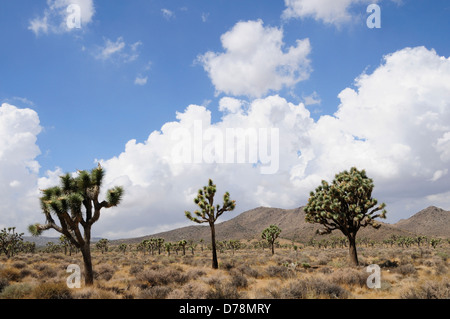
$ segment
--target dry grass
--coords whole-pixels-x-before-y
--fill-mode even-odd
[[[0,256],[0,299],[177,299],[230,299],[247,298],[254,299],[281,298],[285,299],[298,298],[363,299],[438,298],[450,298],[449,264],[450,246],[446,245],[437,249],[413,248],[402,250],[396,247],[390,248],[379,247],[358,249],[362,266],[352,267],[347,263],[347,249],[317,249],[306,247],[297,252],[287,249],[277,248],[273,257],[268,250],[238,250],[234,255],[230,252],[219,253],[219,270],[211,269],[210,251],[198,252],[194,255],[147,255],[134,251],[124,254],[111,250],[104,254],[93,252],[93,260],[95,280],[94,286],[77,289],[68,289],[65,282],[69,274],[65,271],[69,264],[83,265],[81,254],[66,256],[62,253],[48,254],[33,254],[19,255],[8,260]],[[369,275],[365,266],[371,264],[381,265],[381,289],[368,289],[366,282]]]

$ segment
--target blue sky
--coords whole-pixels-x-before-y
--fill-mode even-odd
[[[317,125],[321,117],[334,116],[341,104],[346,105],[339,94],[348,88],[362,94],[365,84],[355,85],[355,80],[362,74],[371,75],[385,63],[384,57],[407,48],[424,47],[427,52],[414,52],[406,56],[423,57],[429,52],[437,57],[449,57],[450,3],[444,0],[367,1],[363,0],[339,1],[342,5],[330,10],[325,1],[297,0],[288,1],[258,0],[239,1],[221,0],[150,1],[146,0],[94,0],[54,1],[18,0],[0,2],[0,38],[3,48],[0,52],[0,103],[7,103],[21,110],[30,109],[37,114],[41,129],[34,143],[41,151],[23,161],[33,161],[40,167],[35,173],[35,184],[53,181],[50,172],[67,172],[95,167],[95,160],[102,160],[114,170],[112,160],[127,152],[125,146],[130,141],[154,148],[158,146],[147,141],[152,132],[159,131],[166,123],[180,121],[175,114],[190,114],[187,110],[189,105],[203,106],[202,114],[210,110],[213,125],[224,125],[226,114],[218,107],[225,97],[233,98],[246,106],[275,95],[310,112],[306,123]],[[281,87],[267,81],[268,90],[261,89],[255,96],[227,83],[228,92],[219,86],[220,78],[210,74],[206,69],[219,59],[201,59],[208,53],[227,56],[221,40],[227,32],[236,40],[240,35],[239,22],[253,31],[259,30],[269,38],[269,30],[278,30],[282,35],[282,54],[297,46],[298,40],[307,40],[304,56],[299,53],[292,64],[282,64],[277,67],[305,71],[304,78],[284,76]],[[395,171],[393,179],[410,181],[420,175],[426,182],[436,177],[440,182],[406,193],[401,192],[403,183],[396,184],[396,199],[385,196],[398,213],[390,216],[392,221],[409,215],[436,198],[435,202],[445,206],[449,201],[443,201],[449,182],[446,169],[449,165],[443,150],[436,152],[436,165],[425,172],[405,176]],[[331,173],[318,169],[322,164],[311,160],[299,178],[291,173],[298,164],[290,161],[279,176],[253,180],[255,189],[260,184],[264,200],[257,200],[257,191],[247,195],[255,200],[247,202],[235,213],[260,205],[295,207],[305,203],[307,192],[296,199],[282,200],[283,196],[267,196],[286,187],[303,191],[304,184],[287,185],[297,179],[301,180],[327,178]],[[102,230],[102,234],[114,237],[137,235],[185,224],[182,213],[141,229],[135,225],[142,223],[141,216],[153,206],[149,202],[124,229]],[[84,9],[80,29],[67,30],[60,26],[65,20],[62,9],[69,3],[77,3]],[[381,9],[381,29],[369,29],[366,24],[368,4],[376,1]],[[184,179],[196,189],[207,181],[206,175],[196,180],[174,174],[162,177],[174,183]],[[138,163],[124,162],[119,165],[122,171],[111,174],[111,183],[117,182]],[[129,177],[131,187],[157,187],[157,181],[138,182]],[[158,179],[157,168],[149,165],[141,170],[150,179]],[[234,183],[222,171],[217,178],[229,189],[234,190]],[[294,12],[288,17],[286,11],[295,5],[309,5],[309,11]],[[374,167],[373,172],[383,186],[394,184]],[[34,21],[42,21],[47,16],[47,31],[32,28]],[[446,141],[444,128],[442,134],[433,136],[437,149]],[[232,66],[235,55],[229,55],[228,64]],[[401,68],[393,58],[392,69]],[[131,191],[134,200],[138,201],[138,192]],[[307,153],[299,146],[295,154]],[[41,216],[30,212],[30,220]],[[304,132],[306,137],[319,129]],[[446,107],[441,119],[449,115]],[[180,210],[184,201],[173,207]],[[399,106],[409,102],[406,96]],[[392,158],[391,152],[380,158]],[[414,145],[405,144],[414,151]],[[317,159],[319,150],[313,150]],[[160,161],[162,157],[148,159]],[[398,136],[407,134],[405,129]],[[381,88],[377,96],[384,94]]]

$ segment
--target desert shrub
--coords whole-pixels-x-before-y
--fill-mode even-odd
[[[335,268],[343,268],[348,267],[348,258],[344,257],[339,257],[334,260],[330,261],[327,265]]]
[[[239,299],[243,297],[245,297],[238,292],[237,288],[230,283],[225,281],[226,282],[220,281],[222,282],[217,282],[213,285],[210,288],[206,293],[205,298],[208,299]]]
[[[362,287],[366,286],[367,279],[370,274],[362,270],[358,270],[350,268],[340,269],[333,273],[330,278],[331,282],[341,285],[343,284],[347,285],[358,286]]]
[[[301,267],[305,269],[307,269],[311,268],[311,265],[309,263],[303,262],[302,264],[301,262]]]
[[[221,269],[228,270],[228,271],[234,268],[234,266],[235,266],[233,261],[227,261],[229,260],[225,261],[224,261],[220,263],[219,268]]]
[[[185,255],[187,256],[183,256],[182,261],[182,263],[186,265],[190,265],[192,266],[194,262],[194,256],[190,255]]]
[[[214,275],[216,276],[207,277],[202,280],[207,284],[212,286],[221,282],[225,281],[226,279],[226,277],[221,275]]]
[[[409,275],[413,275],[417,273],[417,271],[413,265],[411,264],[404,264],[406,265],[402,265],[396,268],[396,272],[397,272],[402,275],[405,276]]]
[[[17,261],[13,263],[12,266],[12,267],[17,269],[21,269],[25,268],[27,264],[25,262],[21,261]]]
[[[9,285],[9,281],[5,278],[0,278],[0,293]]]
[[[383,262],[378,265],[382,268],[394,268],[398,267],[398,262],[394,260],[393,261],[389,260],[387,260]]]
[[[72,295],[73,299],[119,299],[118,295],[111,291],[100,289],[93,287],[88,287],[81,289],[77,289],[72,292]]]
[[[27,283],[16,283],[5,287],[0,295],[0,299],[21,299],[26,297],[31,293],[32,289],[32,287]]]
[[[49,283],[43,283],[39,285],[34,288],[31,295],[36,299],[70,299],[72,298],[71,294],[71,290],[69,289],[65,283],[53,283],[47,282]]]
[[[281,291],[281,295],[278,293],[272,293],[275,291],[269,291],[272,295],[272,296],[276,298],[291,299],[304,299],[307,297],[308,291],[307,282],[304,280],[296,280],[298,281],[291,282],[286,288]]]
[[[158,270],[164,268],[166,268],[164,267],[168,265],[165,264],[164,266],[157,263],[155,263],[151,265],[150,264],[149,269],[154,270]]]
[[[193,268],[195,269],[190,269],[187,273],[187,275],[190,280],[194,280],[203,276],[206,275],[205,271],[201,269]]]
[[[260,278],[261,276],[260,272],[257,269],[253,268],[246,264],[242,265],[241,265],[236,269],[241,272],[241,273],[254,278]]]
[[[450,259],[450,254],[446,252],[442,251],[438,251],[437,253],[436,251],[436,255],[440,257],[445,263],[449,257]]]
[[[137,265],[132,265],[129,270],[129,274],[135,276],[141,272],[143,268],[141,267],[143,266]]]
[[[434,269],[435,267],[435,273],[438,275],[442,275],[447,273],[448,269],[446,265],[442,262],[438,262],[437,264],[436,262]]]
[[[154,287],[149,287],[144,289],[139,293],[138,298],[141,299],[165,299],[168,294],[172,291],[172,289],[166,286],[152,286]]]
[[[317,265],[327,265],[331,260],[327,257],[329,256],[320,255],[319,256],[316,262]]]
[[[208,292],[208,288],[203,285],[204,284],[198,283],[187,283],[181,287],[173,290],[167,295],[167,299],[205,299],[207,296]]]
[[[307,279],[300,279],[290,283],[281,293],[281,297],[284,299],[297,299],[314,298],[321,297],[333,299],[344,299],[349,297],[349,292],[343,288],[336,284],[323,280],[319,278],[309,278]]]
[[[151,269],[145,270],[138,274],[137,277],[140,280],[145,282],[151,286],[155,286],[160,285],[160,286],[167,285],[171,283],[184,284],[189,280],[189,277],[181,271],[170,268],[159,270],[153,270]]]
[[[289,258],[290,257],[278,256],[274,256],[273,258],[279,266],[280,265],[289,264],[293,263],[293,259]]]
[[[102,264],[96,268],[98,269],[94,271],[94,278],[96,279],[100,279],[108,281],[111,279],[116,271],[116,268],[113,266],[109,264]]]
[[[29,276],[37,278],[38,277],[36,273],[33,271],[27,268],[20,270],[20,276],[21,278],[25,278],[25,277]]]
[[[320,272],[324,274],[329,274],[333,272],[333,270],[328,267],[323,267],[319,269],[319,273]]]
[[[230,275],[231,275],[231,285],[237,288],[246,288],[248,285],[248,281],[246,277],[241,273],[237,271],[233,271]]]
[[[4,269],[0,269],[0,278],[4,278],[10,282],[13,281],[18,281],[22,278],[19,270],[14,268],[2,268]]]
[[[57,273],[52,267],[47,264],[43,263],[39,263],[34,266],[34,269],[40,272],[40,276],[45,278],[49,278],[56,277]]]
[[[447,280],[442,282],[429,281],[417,287],[412,287],[404,292],[399,296],[403,299],[450,299],[450,282],[447,278]]]
[[[287,268],[283,266],[277,266],[271,265],[266,268],[266,272],[269,277],[274,277],[287,278],[291,276],[291,271]]]

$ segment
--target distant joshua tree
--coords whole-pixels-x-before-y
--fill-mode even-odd
[[[6,256],[8,259],[14,255],[19,249],[23,241],[22,235],[23,237],[24,233],[16,233],[15,231],[15,227],[9,227],[8,229],[4,228],[4,229],[0,231],[0,253],[3,252]]]
[[[186,250],[187,241],[183,239],[184,240],[180,240],[178,243],[178,246],[182,248],[183,254],[184,257],[186,253],[185,248]]]
[[[361,227],[371,226],[377,230],[381,225],[375,222],[374,218],[385,218],[386,212],[384,203],[377,206],[377,200],[372,197],[372,192],[374,187],[373,180],[367,177],[365,170],[360,171],[354,167],[348,171],[344,171],[336,175],[331,185],[325,181],[317,187],[315,192],[311,192],[307,205],[305,209],[307,222],[321,224],[324,228],[319,232],[322,234],[328,234],[337,229],[341,231],[348,239],[350,260],[354,265],[358,265],[358,261],[356,247],[356,235]],[[380,213],[374,214],[379,211]]]
[[[125,253],[128,247],[129,246],[125,243],[121,243],[118,248],[119,252],[124,253]]]
[[[41,235],[43,231],[53,229],[67,237],[74,246],[80,249],[83,257],[85,274],[85,284],[89,286],[93,285],[94,276],[92,266],[90,245],[91,239],[91,229],[93,224],[98,221],[100,217],[100,213],[103,208],[110,208],[119,205],[123,196],[123,188],[117,186],[107,191],[106,200],[100,201],[99,196],[105,172],[99,164],[98,167],[90,171],[79,171],[75,178],[70,173],[60,177],[62,185],[42,190],[43,195],[40,199],[42,210],[47,222],[43,225],[37,224],[28,226],[29,231],[33,236],[37,236]]]
[[[173,244],[169,242],[165,242],[165,250],[167,251],[168,255],[169,257],[170,255],[172,247],[173,249]]]
[[[274,225],[270,225],[268,228],[264,229],[261,235],[261,238],[267,241],[271,248],[272,255],[274,255],[274,244],[276,239],[277,239],[281,232],[281,230],[278,226]]]
[[[108,251],[108,243],[109,243],[108,239],[102,238],[104,239],[100,239],[96,244],[96,248],[99,249],[102,253],[102,254]]]
[[[203,223],[208,223],[210,227],[211,231],[212,259],[212,269],[218,269],[218,264],[216,248],[215,229],[215,223],[220,216],[225,212],[234,210],[235,206],[235,201],[230,200],[230,195],[227,191],[223,197],[223,203],[222,207],[219,205],[214,206],[214,198],[216,191],[216,186],[210,178],[207,186],[204,186],[203,189],[199,189],[198,194],[194,201],[201,209],[194,212],[196,217],[192,216],[191,212],[185,211],[186,217],[192,221],[200,224]]]

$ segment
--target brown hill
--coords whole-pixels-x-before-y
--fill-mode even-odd
[[[444,237],[450,238],[450,211],[446,211],[440,208],[433,206],[431,206],[423,210],[422,210],[411,217],[405,220],[405,219],[398,221],[394,226],[400,229],[427,236]]]
[[[317,230],[320,229],[320,225],[307,223],[305,220],[305,213],[302,207],[294,209],[284,209],[276,208],[260,207],[245,212],[232,219],[216,224],[216,240],[222,240],[235,239],[246,240],[259,239],[263,230],[272,224],[276,225],[282,229],[280,237],[301,242],[307,242],[312,238],[319,239],[334,236],[344,236],[341,232],[336,230],[332,234],[323,236],[317,234]],[[163,238],[167,241],[178,241],[182,239],[198,241],[203,238],[207,243],[210,239],[210,230],[209,226],[196,225],[181,228],[148,236],[118,241],[115,242],[138,243],[145,239],[153,237],[159,237]],[[393,234],[407,236],[415,235],[410,232],[381,222],[382,226],[378,231],[370,227],[364,228],[357,234],[360,239],[364,237],[379,241],[389,237]]]

